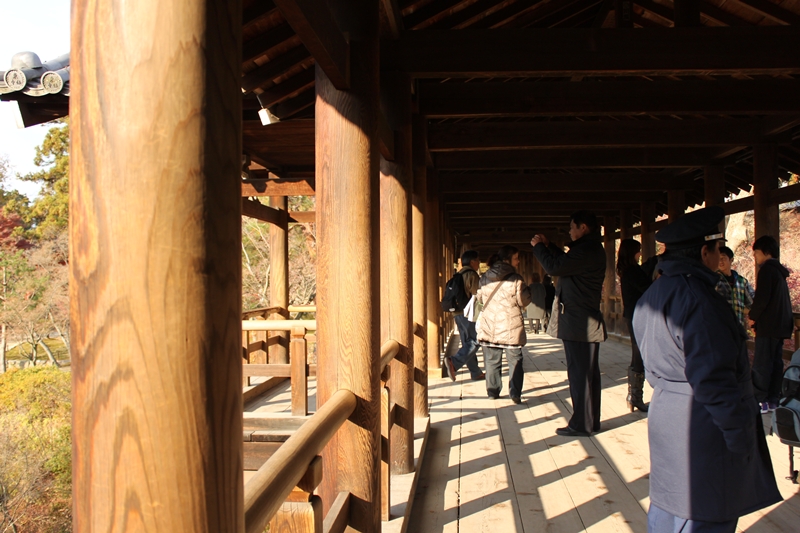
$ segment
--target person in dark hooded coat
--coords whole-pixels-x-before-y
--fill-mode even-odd
[[[726,300],[714,290],[719,276],[715,272],[719,262],[719,222],[725,217],[722,208],[714,206],[687,214],[658,233],[656,239],[666,244],[666,251],[659,264],[662,274],[640,298],[633,317],[634,335],[639,339],[648,381],[654,389],[648,416],[648,433],[651,457],[648,533],[673,533],[677,531],[720,533],[734,533],[739,517],[780,501],[760,414],[754,396],[744,330]]]

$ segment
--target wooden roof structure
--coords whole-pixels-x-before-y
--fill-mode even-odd
[[[754,209],[756,236],[779,233],[778,204],[800,198],[800,184],[779,188],[780,180],[800,172],[800,0],[174,0],[148,0],[122,5],[75,0],[72,11],[70,232],[73,363],[75,532],[131,528],[171,531],[259,533],[289,495],[317,525],[330,518],[326,531],[378,532],[389,477],[413,471],[414,424],[428,414],[428,375],[441,374],[440,354],[454,322],[440,310],[439,295],[464,245],[488,252],[503,244],[527,245],[535,231],[564,236],[571,212],[588,208],[602,217],[607,264],[604,310],[609,318],[614,288],[614,238],[641,233],[644,257],[654,254],[658,215],[681,216],[688,206],[722,204],[728,213]],[[274,280],[276,316],[287,316],[287,224],[312,216],[287,212],[287,195],[316,194],[317,254],[317,413],[242,488],[242,352],[241,293],[241,214],[269,221],[274,254],[283,264]],[[302,351],[305,328],[277,321],[286,334],[277,341],[288,359],[288,343]],[[314,462],[319,496],[291,492]],[[304,378],[311,369],[283,360],[281,372]],[[753,189],[752,197],[726,202],[727,194]],[[246,199],[269,195],[269,206]],[[534,266],[526,257],[521,269],[529,274]]]

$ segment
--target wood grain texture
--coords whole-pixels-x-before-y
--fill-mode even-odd
[[[334,18],[342,31],[350,34],[351,66],[351,89],[339,92],[319,67],[316,71],[316,209],[318,225],[317,299],[318,311],[318,405],[323,406],[335,391],[343,388],[351,390],[359,398],[356,411],[324,450],[324,478],[319,490],[326,513],[340,492],[351,492],[349,526],[357,532],[375,533],[380,529],[379,480],[380,438],[379,350],[380,346],[379,230],[379,157],[377,137],[379,95],[378,2],[337,0],[329,3]]]
[[[426,125],[424,117],[416,114],[412,119],[412,152],[413,164],[412,221],[412,319],[414,323],[414,417],[428,417],[427,333],[427,293],[429,289],[426,271],[426,231],[427,177],[425,161],[427,146],[425,133]]]
[[[441,276],[440,269],[442,261],[441,256],[441,241],[439,229],[439,198],[432,199],[429,197],[426,205],[425,230],[427,305],[427,370],[433,370],[441,368],[439,357],[442,347],[440,335],[440,323],[441,313],[440,298]]]
[[[411,115],[411,80],[407,75],[384,73],[381,77],[381,105],[388,124],[394,132],[394,162],[381,157],[380,186],[380,248],[381,278],[381,339],[399,342],[399,352],[391,363],[391,375],[388,386],[396,415],[391,431],[391,474],[405,474],[413,471],[414,413],[414,367],[413,350],[411,268],[412,253],[411,242],[411,191],[413,184]]]
[[[173,0],[119,4],[78,0],[72,6],[72,56],[70,218],[70,306],[73,358],[73,530],[80,533],[142,531],[241,532],[244,527],[242,475],[241,224],[240,168],[241,164],[241,2],[236,0]],[[132,72],[144,79],[161,81],[145,89],[129,80]],[[193,89],[175,92],[177,86]]]
[[[302,327],[297,327],[292,329],[290,342],[291,348],[290,366],[291,368],[291,390],[292,416],[306,416],[308,413],[308,381],[307,358],[307,346],[305,338],[306,330]]]
[[[273,196],[269,198],[271,207],[280,213],[280,224],[271,224],[269,228],[270,255],[269,290],[270,305],[281,308],[281,310],[272,314],[268,318],[273,320],[288,319],[289,291],[288,220],[288,200],[286,196]],[[270,362],[277,363],[289,363],[289,332],[279,332],[277,342],[269,347],[269,354]]]

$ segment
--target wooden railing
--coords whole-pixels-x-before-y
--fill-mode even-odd
[[[243,365],[243,377],[245,381],[245,385],[249,385],[249,378],[257,376],[262,377],[282,377],[291,379],[291,395],[292,415],[299,416],[304,416],[308,414],[308,376],[316,374],[316,365],[308,365],[307,330],[316,331],[316,320],[243,320],[242,325],[243,333],[255,331],[291,331],[289,364],[255,364],[251,363]],[[246,360],[252,345],[256,349],[262,349],[266,347],[258,347],[256,343],[249,343],[243,354]]]
[[[244,503],[245,511],[245,527],[247,533],[262,533],[270,520],[301,480],[328,442],[353,412],[356,406],[356,395],[350,391],[339,390],[307,421],[261,466],[245,487]],[[342,521],[332,517],[325,522],[333,523]],[[344,512],[343,507],[340,503],[338,512]]]

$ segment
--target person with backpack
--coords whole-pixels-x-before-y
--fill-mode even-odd
[[[449,281],[445,291],[445,297],[448,301],[443,300],[443,307],[452,312],[458,329],[461,346],[460,350],[451,357],[445,357],[445,368],[451,380],[455,382],[457,371],[466,364],[470,372],[472,380],[477,381],[485,379],[485,373],[481,371],[477,359],[478,343],[474,316],[474,312],[470,312],[471,317],[464,314],[465,307],[478,291],[479,279],[478,269],[480,268],[479,253],[473,250],[467,250],[461,256],[462,269],[451,279],[453,289],[447,290],[452,286]],[[452,298],[448,297],[452,294]]]
[[[498,253],[499,260],[486,271],[480,279],[478,292],[476,298],[484,306],[477,323],[477,336],[479,344],[483,347],[485,359],[487,396],[493,399],[499,398],[502,387],[501,369],[503,352],[505,351],[509,369],[509,395],[514,404],[520,404],[524,375],[522,361],[522,348],[527,342],[522,312],[532,300],[530,290],[516,270],[519,265],[519,251],[515,246],[507,245],[501,248]]]
[[[764,235],[756,240],[753,245],[754,259],[759,268],[756,280],[756,292],[750,309],[749,316],[756,334],[752,376],[755,398],[760,404],[762,414],[775,410],[780,396],[783,371],[783,359],[782,354],[784,340],[791,337],[794,329],[791,301],[786,279],[789,275],[788,269],[779,262],[779,247],[777,242],[772,236]]]
[[[739,517],[781,501],[764,433],[763,423],[754,397],[745,334],[728,303],[716,291],[720,252],[718,247],[724,236],[718,228],[725,214],[721,206],[711,206],[684,215],[657,233],[656,240],[667,245],[658,267],[664,272],[639,299],[633,317],[633,327],[643,356],[647,379],[654,390],[648,413],[648,437],[650,454],[648,533],[696,532],[734,533]]]

